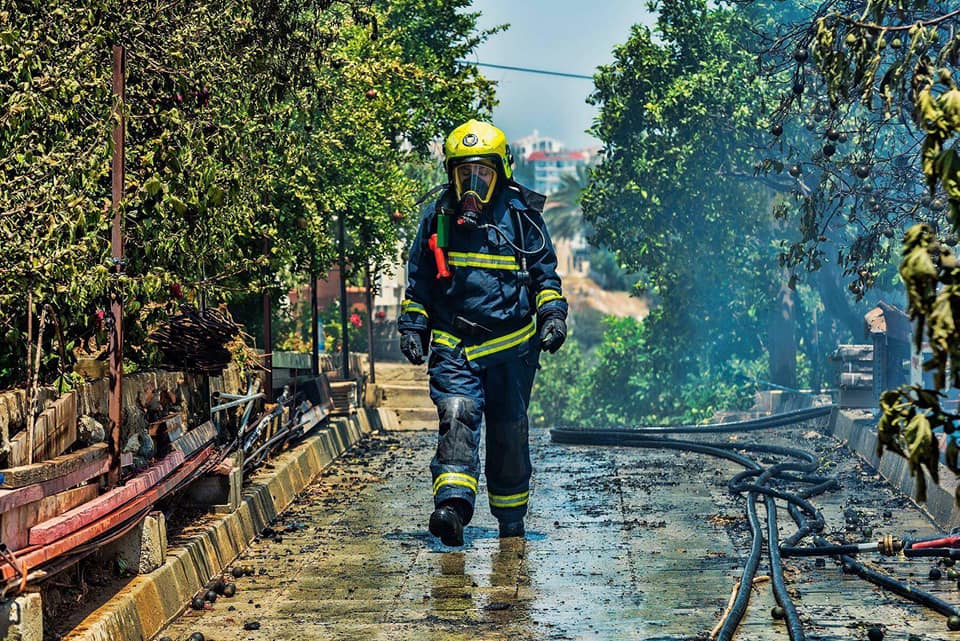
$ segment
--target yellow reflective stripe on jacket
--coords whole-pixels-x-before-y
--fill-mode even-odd
[[[455,348],[460,344],[460,339],[453,335],[440,330],[433,330],[432,332],[433,342],[446,347]]]
[[[446,472],[439,475],[435,480],[433,486],[433,492],[435,496],[441,487],[448,485],[453,485],[466,487],[476,493],[478,487],[478,483],[477,479],[467,474],[452,472]]]
[[[401,314],[410,313],[417,313],[428,317],[426,309],[420,304],[408,299],[404,299],[401,304]]]
[[[524,492],[512,495],[496,495],[488,492],[489,503],[493,507],[503,508],[518,507],[527,504],[529,499],[529,491]]]
[[[522,343],[532,337],[536,331],[536,320],[532,318],[527,326],[503,336],[495,338],[473,346],[466,346],[464,349],[467,359],[472,361],[477,358],[488,356],[513,347]],[[432,330],[433,343],[454,349],[461,345],[461,339],[450,333],[440,330]]]
[[[536,324],[535,320],[531,320],[529,324],[519,330],[513,332],[504,336],[486,341],[480,344],[466,347],[465,352],[468,360],[472,360],[499,352],[513,347],[522,343],[532,337],[536,331]]]
[[[493,269],[518,270],[519,266],[515,256],[466,252],[448,251],[448,258],[449,264],[453,266],[463,266]]]
[[[558,291],[550,289],[544,289],[537,294],[536,299],[536,305],[538,309],[548,302],[555,300],[562,299],[562,295]]]

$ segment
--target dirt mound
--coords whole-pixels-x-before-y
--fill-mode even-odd
[[[648,302],[645,298],[633,296],[629,292],[619,291],[607,291],[590,278],[574,275],[566,275],[563,280],[563,291],[571,308],[574,312],[586,309],[594,309],[604,314],[619,317],[630,317],[641,320],[647,316],[649,312]]]

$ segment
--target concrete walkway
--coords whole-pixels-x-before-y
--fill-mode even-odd
[[[467,529],[464,549],[447,549],[425,532],[431,506],[428,464],[436,438],[432,433],[414,432],[374,436],[331,467],[273,526],[281,537],[257,541],[236,564],[253,566],[259,574],[238,579],[236,597],[219,599],[205,612],[187,611],[161,634],[181,641],[197,630],[209,639],[282,640],[610,640],[703,639],[715,625],[739,575],[747,541],[742,500],[728,494],[725,483],[739,469],[699,455],[645,450],[572,447],[551,444],[545,431],[533,433],[535,476],[527,541],[499,539],[482,490],[476,519]],[[883,624],[889,639],[906,639],[911,632],[925,639],[960,639],[960,633],[947,633],[943,617],[908,604],[842,572],[832,559],[819,569],[813,559],[791,562],[788,576],[810,639],[865,639],[868,625]],[[841,476],[846,490],[820,499],[832,540],[863,538],[863,527],[899,535],[935,533],[928,520],[906,499],[894,495],[839,444],[807,428],[778,431],[772,442],[791,442],[819,451],[832,472]],[[738,640],[788,639],[784,623],[770,619],[773,597],[767,583],[758,585]],[[876,565],[958,603],[956,581],[928,581],[928,562],[884,561]],[[856,525],[845,523],[844,510],[858,513]]]

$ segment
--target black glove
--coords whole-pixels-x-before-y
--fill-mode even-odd
[[[401,351],[408,360],[415,365],[421,365],[424,361],[424,353],[423,340],[419,332],[413,331],[408,331],[401,334],[400,345]]]
[[[565,340],[567,331],[565,321],[559,317],[556,316],[552,317],[548,317],[542,324],[540,331],[541,348],[550,353],[554,353],[561,347]]]

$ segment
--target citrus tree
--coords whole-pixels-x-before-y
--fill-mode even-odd
[[[182,299],[226,302],[263,287],[286,288],[308,265],[325,269],[335,257],[335,216],[344,216],[353,237],[351,260],[356,264],[384,262],[405,229],[390,214],[411,204],[419,189],[404,167],[427,156],[425,142],[460,119],[490,111],[494,88],[474,68],[455,62],[485,38],[463,0],[379,2],[321,0],[143,5],[115,0],[8,1],[0,7],[0,173],[3,183],[0,199],[0,385],[25,379],[25,320],[46,304],[55,310],[68,347],[93,350],[112,295],[123,299],[130,356],[137,362],[151,362],[144,335]],[[120,106],[126,117],[126,188],[122,207],[126,261],[119,275],[109,258],[111,132],[115,105],[111,93],[111,47],[117,43],[126,50],[126,98]],[[445,41],[424,40],[432,25],[442,25]]]
[[[776,262],[780,225],[772,211],[780,192],[755,177],[757,135],[765,120],[760,107],[768,97],[768,82],[756,73],[756,58],[743,44],[752,40],[754,23],[742,12],[713,6],[701,0],[649,4],[658,15],[655,29],[635,25],[627,42],[614,50],[614,62],[601,67],[595,77],[596,90],[591,99],[601,110],[593,131],[606,148],[581,201],[586,218],[596,231],[592,240],[615,251],[622,265],[640,274],[640,288],[653,299],[654,309],[641,327],[614,327],[631,350],[643,351],[628,359],[639,368],[621,372],[636,413],[659,420],[686,414],[693,387],[725,393],[730,391],[710,382],[729,377],[733,353],[745,362],[761,358],[764,348],[795,347],[794,328],[771,323],[783,309],[795,317],[798,302],[789,286],[792,274]],[[789,351],[772,357],[789,364],[775,382],[796,386]],[[708,394],[698,402],[709,407],[719,399]]]

